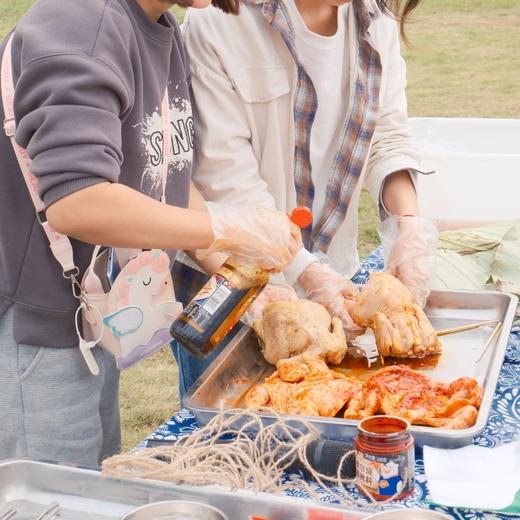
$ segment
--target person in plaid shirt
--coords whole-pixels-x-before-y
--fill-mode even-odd
[[[419,304],[424,305],[429,292],[437,233],[433,224],[419,216],[415,184],[421,160],[407,121],[406,68],[400,53],[399,30],[404,37],[404,22],[419,0],[242,0],[217,0],[232,16],[212,7],[203,11],[189,11],[183,29],[189,57],[196,118],[194,180],[207,200],[244,204],[257,204],[289,212],[296,206],[312,207],[314,224],[302,232],[305,246],[285,271],[283,279],[274,278],[254,304],[250,314],[258,318],[266,302],[296,298],[295,286],[299,294],[325,305],[332,314],[342,319],[347,334],[357,333],[349,312],[355,290],[350,280],[359,267],[357,248],[357,216],[361,187],[366,186],[378,204],[383,222],[380,228],[387,268],[411,290]],[[186,304],[205,281],[203,274],[189,259],[179,256],[174,269],[178,295]],[[181,394],[213,358],[198,363],[176,345],[173,350],[180,364]],[[397,8],[397,17],[390,12],[390,4]]]

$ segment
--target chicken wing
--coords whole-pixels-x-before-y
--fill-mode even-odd
[[[278,370],[266,379],[264,383],[257,385],[250,390],[246,396],[246,406],[250,408],[269,407],[281,413],[315,416],[334,417],[346,404],[351,404],[357,413],[362,401],[358,398],[362,395],[362,385],[359,381],[349,378],[330,369],[323,360],[305,357],[303,361],[286,360],[280,362]]]
[[[380,370],[366,380],[363,404],[358,417],[362,418],[377,414],[395,415],[407,419],[413,424],[417,424],[454,429],[466,428],[472,426],[476,421],[482,397],[482,388],[474,379],[467,377],[460,378],[448,384],[433,381],[429,377],[403,365],[395,365]]]

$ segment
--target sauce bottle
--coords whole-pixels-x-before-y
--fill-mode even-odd
[[[414,474],[414,441],[410,429],[410,423],[404,419],[398,417],[381,415],[366,418],[359,423],[356,444],[356,481],[362,492],[369,495],[376,500],[386,500],[392,498],[398,500],[408,496],[413,492],[415,485]]]
[[[173,323],[170,329],[171,336],[175,339],[194,356],[200,359],[204,359],[216,348],[238,321],[268,282],[270,273],[257,267],[256,263],[240,257],[231,256],[208,281]],[[300,227],[307,227],[312,221],[312,212],[306,207],[296,207],[290,215],[291,220]]]

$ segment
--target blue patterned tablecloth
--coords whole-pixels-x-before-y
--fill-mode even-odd
[[[499,377],[490,415],[485,430],[474,439],[474,444],[486,447],[493,447],[514,440],[520,440],[520,331],[510,335],[505,358]],[[427,503],[430,498],[424,471],[424,463],[422,458],[416,457],[416,488],[413,496],[407,499],[382,506],[383,508],[414,507],[427,507],[447,513],[457,520],[502,520],[520,517],[520,515],[515,515],[458,508],[449,508]],[[153,439],[175,439],[192,433],[199,428],[195,418],[188,410],[182,409],[148,438]],[[361,268],[354,278],[355,283],[364,283],[371,272],[383,269],[383,260],[379,248],[371,254],[363,263]],[[336,501],[334,496],[316,484],[310,483],[319,494],[322,501],[332,503]],[[286,493],[292,496],[309,498],[306,492],[294,487]],[[365,500],[353,485],[349,490],[353,497],[361,501]],[[295,476],[287,473],[285,479],[289,483]]]

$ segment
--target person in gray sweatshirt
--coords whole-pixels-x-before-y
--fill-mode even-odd
[[[269,255],[283,266],[301,246],[300,236],[284,214],[254,208],[206,205],[190,179],[194,130],[189,91],[189,73],[179,28],[168,8],[175,2],[160,0],[38,0],[12,32],[12,75],[14,82],[15,141],[28,152],[46,212],[37,217],[8,135],[0,134],[0,404],[0,459],[15,457],[52,460],[94,467],[105,457],[118,451],[120,444],[118,373],[112,356],[98,347],[92,350],[101,372],[93,377],[79,352],[74,316],[79,304],[52,253],[39,220],[46,219],[55,230],[72,238],[75,261],[82,274],[89,262],[95,244],[121,248],[166,249],[173,260],[176,250],[218,249],[225,242],[225,254]],[[163,126],[160,106],[167,88],[171,137],[164,205],[160,200],[162,194]],[[219,252],[198,263],[213,273],[226,256]],[[190,0],[183,3],[204,8],[211,0]],[[6,119],[0,102],[0,119]],[[7,38],[0,47],[2,56]]]

